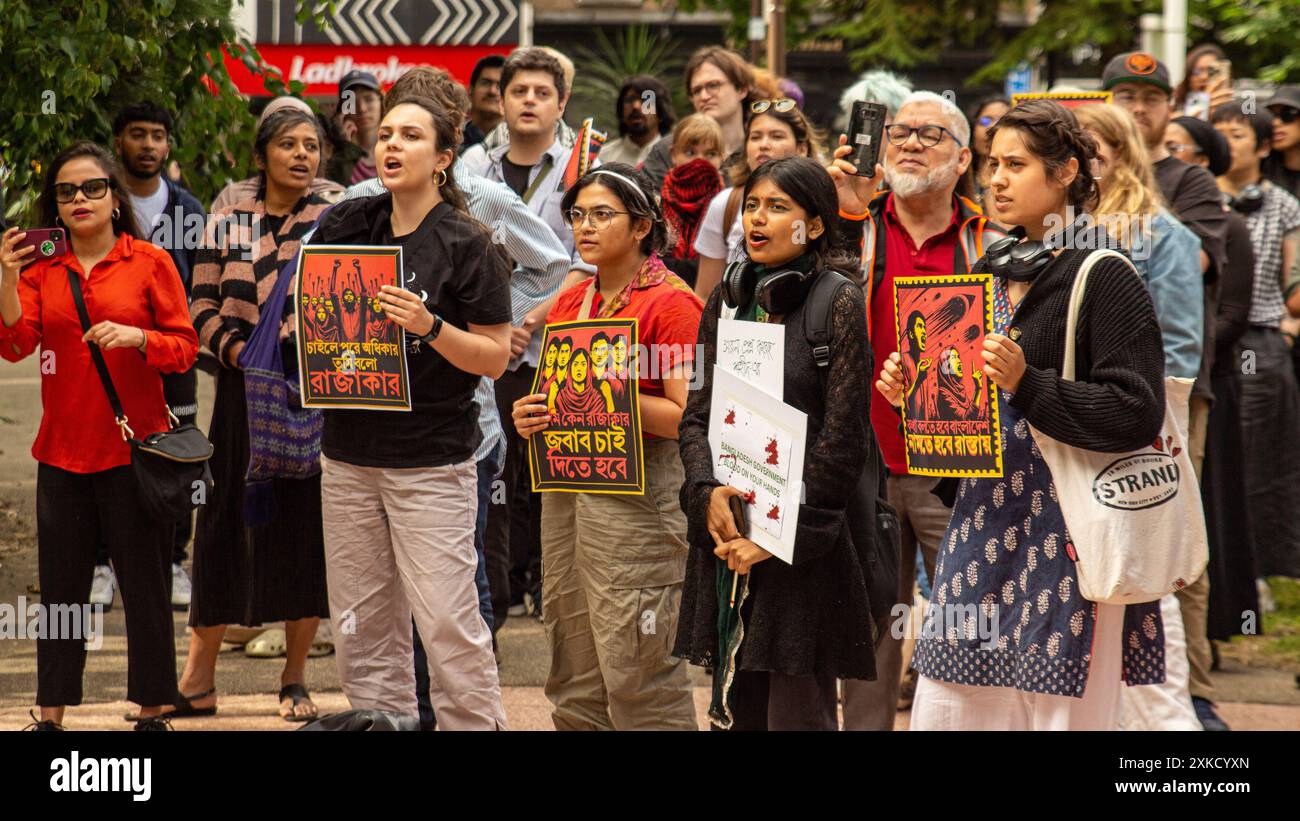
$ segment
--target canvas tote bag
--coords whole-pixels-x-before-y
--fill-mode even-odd
[[[1148,446],[1130,453],[1101,453],[1063,444],[1031,425],[1033,437],[1049,467],[1072,542],[1080,593],[1085,599],[1105,604],[1133,604],[1154,601],[1197,580],[1204,571],[1209,557],[1201,497],[1187,445],[1188,402],[1193,380],[1167,377],[1164,422],[1158,438]],[[1089,273],[1096,263],[1109,255],[1123,260],[1138,275],[1127,258],[1111,249],[1091,253],[1080,268],[1070,296],[1061,378],[1074,381],[1077,322]]]

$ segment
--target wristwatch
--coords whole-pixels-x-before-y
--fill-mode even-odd
[[[434,322],[430,332],[420,338],[421,342],[431,345],[441,332],[443,325],[443,319],[434,313],[433,318]]]

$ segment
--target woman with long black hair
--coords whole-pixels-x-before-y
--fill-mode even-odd
[[[875,678],[873,625],[866,578],[855,547],[867,536],[848,525],[848,512],[864,471],[879,470],[869,420],[871,362],[865,322],[866,310],[863,290],[838,272],[853,269],[853,261],[836,256],[838,203],[834,184],[825,169],[812,159],[791,156],[758,166],[743,187],[742,215],[747,257],[709,297],[699,331],[701,386],[692,392],[680,427],[680,449],[687,476],[681,492],[691,548],[679,631],[673,653],[712,670],[731,684],[711,718],[718,727],[740,729],[836,729],[836,678]],[[716,481],[708,433],[719,318],[725,317],[784,325],[784,402],[808,414],[803,486],[792,564],[787,564],[739,534],[728,501],[743,492]],[[823,368],[804,328],[825,317],[807,317],[808,297],[824,278],[831,278],[829,357]],[[739,645],[730,647],[730,658],[719,657],[719,587],[730,587],[728,571],[745,576],[736,601],[740,616]]]
[[[135,729],[167,729],[157,718],[177,691],[169,589],[172,528],[148,514],[132,467],[127,428],[139,439],[170,428],[160,373],[184,373],[197,359],[197,339],[187,317],[185,292],[169,254],[139,238],[130,202],[111,155],[93,143],[79,141],[48,165],[39,204],[43,225],[62,228],[68,251],[37,260],[35,245],[20,247],[27,233],[14,227],[4,233],[0,250],[0,357],[16,363],[41,347],[43,416],[32,453],[38,464],[36,487],[38,562],[42,606],[47,614],[87,607],[98,546],[106,545],[120,584],[126,614],[128,668],[127,699],[142,706]],[[45,636],[37,639],[37,701],[41,711],[34,730],[61,730],[66,705],[80,705],[87,644],[93,635]],[[98,347],[124,409],[124,418],[117,421],[87,345]],[[76,277],[91,327],[83,331],[70,277]],[[74,627],[102,630],[87,616]]]

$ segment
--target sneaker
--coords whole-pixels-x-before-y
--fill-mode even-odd
[[[1277,605],[1268,582],[1263,577],[1256,579],[1257,591],[1261,614],[1274,613],[1277,609]]]
[[[29,711],[29,715],[32,719],[32,723],[23,728],[27,731],[64,731],[65,729],[62,725],[52,720],[42,720],[38,719],[34,711]]]
[[[1194,709],[1204,731],[1230,731],[1229,727],[1216,713],[1212,702],[1205,698],[1193,697],[1192,701]]]
[[[192,590],[191,582],[182,565],[178,564],[172,564],[172,582],[171,603],[173,610],[184,611],[190,607]]]
[[[113,570],[107,565],[96,565],[94,573],[89,601],[90,605],[102,605],[105,610],[111,610],[115,595],[115,578]]]
[[[514,604],[509,607],[507,611],[508,616],[515,617],[521,617],[528,614],[528,607],[523,603],[518,604]]]

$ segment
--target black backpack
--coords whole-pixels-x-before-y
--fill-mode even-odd
[[[888,628],[891,611],[899,595],[901,550],[901,538],[897,512],[882,496],[885,474],[884,463],[872,433],[868,458],[846,511],[848,524],[867,586],[876,639]],[[851,280],[837,272],[827,270],[818,277],[806,297],[803,314],[805,336],[810,346],[825,388],[832,336],[832,312],[835,296],[843,285],[857,287]],[[874,361],[868,340],[868,361],[874,375]]]

